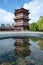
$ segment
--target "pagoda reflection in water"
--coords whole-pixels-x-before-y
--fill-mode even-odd
[[[20,57],[25,57],[29,55],[30,55],[31,52],[29,48],[30,44],[28,41],[30,40],[28,39],[16,39],[15,46],[14,44],[15,48],[15,52],[17,56],[18,55]]]

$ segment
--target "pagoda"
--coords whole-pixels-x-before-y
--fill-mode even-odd
[[[14,27],[16,31],[17,29],[18,31],[21,30],[21,31],[24,30],[29,30],[29,25],[28,21],[30,20],[28,16],[30,14],[29,10],[22,8],[15,10],[14,14],[15,14],[14,22],[15,21],[16,22]]]

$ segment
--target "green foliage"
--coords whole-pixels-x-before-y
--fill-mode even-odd
[[[30,26],[30,30],[34,31],[38,30],[38,26],[37,23],[33,22],[34,23],[30,24],[29,28]]]
[[[35,23],[36,22],[31,23],[29,26],[30,30],[33,31],[43,31],[43,16],[40,16],[39,20]]]
[[[39,31],[43,31],[43,16],[40,16],[39,20],[37,22]]]

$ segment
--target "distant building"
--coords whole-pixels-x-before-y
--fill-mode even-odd
[[[0,31],[13,31],[14,29],[14,27],[9,24],[5,25],[6,24],[1,24],[0,29]]]
[[[1,24],[1,27],[5,27],[5,24]]]
[[[15,19],[14,19],[16,23],[15,24],[14,28],[16,29],[14,30],[29,30],[29,25],[28,21],[30,20],[28,16],[30,14],[29,10],[27,10],[23,8],[15,10],[14,15],[15,13]]]

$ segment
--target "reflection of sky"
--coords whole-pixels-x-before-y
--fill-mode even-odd
[[[14,45],[15,40],[10,38],[11,39],[4,39],[0,40],[0,54],[10,51],[15,47],[13,47]],[[40,49],[38,45],[39,41],[40,40],[36,41],[31,40],[31,37],[29,40],[29,43],[32,45],[29,47],[31,51],[31,52],[35,53],[33,52],[38,53],[36,52],[40,51]]]
[[[15,48],[16,48],[16,46],[14,46],[15,45],[14,43],[15,43],[16,40],[11,38],[10,39],[2,39],[2,40],[0,40],[0,54],[4,54],[1,56],[3,60],[4,59],[4,60],[8,60],[9,61],[9,59],[13,61],[14,60],[14,63],[17,63],[17,65],[19,65],[20,63],[22,63],[22,65],[28,65],[28,64],[25,64],[25,60],[26,62],[32,62],[32,63],[35,63],[35,62],[38,63],[38,65],[43,65],[43,54],[42,51],[40,50],[39,46],[38,46],[39,40],[37,41],[34,40],[34,41],[30,38],[30,39],[28,39],[28,41],[30,45],[29,45],[29,47],[28,47],[31,52],[29,55],[26,55],[25,59],[24,57],[17,56],[17,54],[15,54]],[[6,55],[4,53],[6,53]],[[15,62],[16,60],[17,62]],[[41,62],[42,64],[40,64]],[[24,51],[23,51],[24,54]],[[20,41],[21,42],[21,41]],[[21,48],[21,47],[20,47]],[[27,48],[27,47],[26,47]],[[27,53],[27,52],[26,52]],[[8,53],[8,54],[7,54]],[[1,59],[0,59],[1,60]],[[3,61],[2,61],[3,62]],[[16,64],[15,64],[16,65]],[[30,64],[29,64],[30,65]],[[35,65],[35,64],[34,64]],[[37,64],[36,65],[37,65]]]
[[[7,52],[13,49],[13,47],[15,40],[9,39],[2,39],[4,40],[0,40],[0,54]]]
[[[36,40],[32,40],[30,37],[29,42],[31,44],[30,48],[31,52],[31,56],[33,53],[33,55],[37,55],[37,52],[38,54],[42,52],[41,51],[38,44],[39,44],[40,39]],[[33,39],[34,39],[34,38],[33,37]]]

